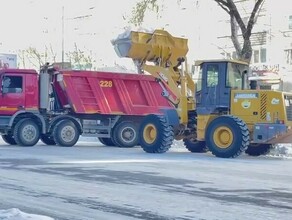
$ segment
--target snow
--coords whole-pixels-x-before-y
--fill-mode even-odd
[[[69,220],[104,220],[111,219],[132,220],[137,219],[152,220],[156,219],[169,220],[177,219],[240,220],[276,219],[289,220],[291,215],[292,205],[291,167],[292,163],[291,145],[278,145],[272,153],[266,156],[254,157],[243,155],[235,159],[216,158],[209,153],[203,154],[194,154],[187,151],[183,146],[182,141],[175,141],[170,151],[164,154],[147,154],[139,147],[128,149],[103,146],[96,138],[82,137],[76,146],[71,148],[64,148],[56,146],[46,146],[40,142],[37,146],[26,148],[7,145],[0,140],[0,198],[0,220]]]
[[[30,214],[23,212],[20,210],[16,208],[12,208],[10,209],[4,210],[0,210],[0,220],[52,220],[54,219],[46,216],[33,214]]]

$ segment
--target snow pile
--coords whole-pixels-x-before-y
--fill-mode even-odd
[[[134,31],[129,28],[126,28],[124,32],[118,35],[116,38],[111,40],[111,42],[114,47],[114,49],[116,53],[119,57],[128,57],[129,52],[132,45],[131,32]],[[140,28],[137,30],[133,32],[137,32],[152,33],[155,31],[151,30],[148,30],[144,28]]]
[[[111,40],[111,42],[114,46],[116,42],[116,41],[122,39],[127,39],[129,38],[132,31],[137,32],[152,33],[154,32],[154,29],[149,29],[141,27],[137,28],[136,30],[132,30],[131,27],[126,27],[124,32],[123,32],[116,37],[116,38]]]
[[[28,214],[23,212],[16,208],[11,208],[13,209],[4,210],[0,210],[0,220],[53,220],[55,219],[46,216],[33,214]]]
[[[267,156],[274,157],[275,157],[292,158],[292,144],[279,144],[275,146]]]

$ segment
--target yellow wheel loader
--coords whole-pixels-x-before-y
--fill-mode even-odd
[[[127,57],[133,59],[138,66],[140,73],[152,75],[163,89],[162,95],[177,109],[176,114],[148,115],[140,126],[140,145],[146,152],[159,153],[164,152],[170,148],[173,139],[183,140],[187,149],[192,152],[202,152],[211,151],[215,156],[225,158],[237,157],[243,152],[253,156],[257,156],[267,153],[275,143],[292,143],[291,129],[292,121],[292,94],[282,92],[266,90],[257,90],[248,80],[249,65],[243,62],[231,60],[213,60],[197,61],[196,65],[199,70],[199,76],[195,83],[189,72],[186,57],[188,50],[187,39],[174,37],[164,30],[157,30],[152,33],[137,32],[132,31],[122,37],[112,41],[117,54],[121,57]]]

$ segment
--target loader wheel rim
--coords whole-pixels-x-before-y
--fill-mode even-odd
[[[152,124],[147,124],[149,125],[145,126],[143,133],[144,139],[147,144],[151,144],[154,143],[154,142],[157,138],[157,131],[156,127]]]
[[[70,142],[74,140],[76,134],[75,133],[75,129],[73,127],[69,126],[65,126],[61,131],[61,136],[62,140],[66,142]]]
[[[24,141],[29,142],[35,139],[37,134],[37,130],[36,130],[35,126],[31,125],[27,125],[23,127],[22,133],[22,137]]]
[[[233,142],[234,136],[233,138],[233,134],[231,130],[231,129],[225,126],[223,126],[215,129],[213,136],[214,142],[219,148],[225,149],[229,147],[230,147]]]

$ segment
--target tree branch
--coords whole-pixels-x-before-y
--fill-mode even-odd
[[[231,31],[231,39],[235,48],[237,55],[240,55],[241,53],[241,46],[238,39],[238,28],[236,20],[233,14],[230,14]]]
[[[247,25],[247,29],[245,33],[244,31],[243,34],[244,39],[246,39],[250,37],[251,35],[251,31],[256,21],[256,14],[259,10],[260,7],[264,1],[265,0],[257,0],[257,1],[253,9]]]
[[[246,26],[243,21],[234,2],[232,1],[234,0],[226,0],[229,8],[230,9],[230,13],[233,14],[240,28],[242,33],[245,33],[246,31]]]
[[[219,6],[229,14],[230,14],[230,12],[229,8],[227,4],[224,0],[215,0],[215,2],[217,2]]]

